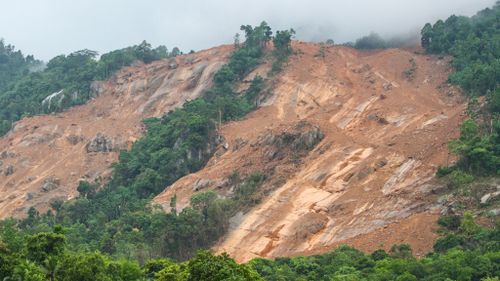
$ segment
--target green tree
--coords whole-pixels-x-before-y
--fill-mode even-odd
[[[43,267],[47,270],[47,276],[51,281],[55,279],[55,273],[57,266],[58,261],[64,253],[66,249],[66,240],[64,234],[56,233],[43,232],[27,237],[26,247],[28,259]]]
[[[188,262],[188,273],[187,281],[210,281],[239,280],[244,281],[263,280],[258,274],[249,267],[245,265],[240,265],[225,254],[219,256],[215,256],[207,251],[200,251],[195,257]]]
[[[97,186],[98,187],[96,184],[92,184],[86,181],[80,181],[78,186],[77,189],[77,190],[82,197],[87,198],[94,196],[97,190]]]

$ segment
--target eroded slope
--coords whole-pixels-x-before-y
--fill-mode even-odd
[[[366,250],[388,247],[395,243],[408,242],[412,245],[416,254],[421,255],[430,249],[436,236],[433,230],[440,208],[433,195],[441,187],[432,180],[437,167],[451,161],[447,148],[448,141],[458,135],[458,128],[464,116],[465,104],[458,91],[445,84],[450,69],[446,60],[420,55],[409,51],[392,49],[380,51],[362,52],[342,47],[328,47],[323,58],[317,44],[295,43],[296,53],[274,85],[274,94],[266,99],[260,108],[243,120],[224,125],[221,131],[227,142],[201,171],[182,178],[154,199],[168,209],[169,200],[175,193],[179,210],[187,205],[193,193],[214,188],[221,196],[231,196],[233,189],[227,179],[235,170],[244,176],[254,172],[266,173],[267,179],[260,191],[261,202],[250,210],[233,218],[230,231],[214,249],[225,251],[241,262],[256,257],[272,257],[328,251],[340,243],[349,243]],[[279,146],[262,140],[275,139],[283,133],[313,141],[314,147],[307,151],[281,151]]]
[[[227,59],[231,47],[221,47],[144,65],[125,68],[108,81],[93,84],[95,99],[84,105],[70,109],[62,113],[23,119],[17,123],[12,131],[0,140],[0,217],[24,215],[29,207],[34,206],[41,211],[46,210],[50,203],[56,200],[67,200],[77,195],[76,186],[80,180],[105,180],[109,176],[111,164],[117,160],[119,150],[128,148],[143,132],[142,123],[143,118],[161,115],[199,96],[210,84],[214,73]]]

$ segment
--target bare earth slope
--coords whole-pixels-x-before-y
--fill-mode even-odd
[[[94,84],[94,93],[97,97],[85,105],[76,107],[59,114],[40,116],[20,120],[9,134],[0,139],[0,218],[12,215],[23,216],[29,207],[34,206],[41,211],[45,210],[52,201],[59,199],[66,200],[75,196],[77,183],[81,179],[91,181],[109,176],[110,165],[117,160],[118,150],[128,148],[143,132],[141,120],[153,116],[159,116],[181,105],[186,101],[198,97],[204,89],[208,87],[216,70],[225,62],[232,47],[225,46],[150,64],[125,68],[109,81]]]
[[[342,243],[347,243],[365,250],[390,247],[394,243],[411,243],[416,254],[421,255],[430,250],[435,239],[435,222],[440,210],[434,194],[441,187],[432,179],[438,166],[451,161],[447,148],[448,141],[458,135],[459,124],[464,117],[465,102],[457,91],[444,83],[450,70],[447,61],[398,49],[364,52],[342,47],[328,47],[324,58],[319,55],[319,45],[300,43],[293,44],[296,52],[275,83],[274,92],[258,109],[243,120],[224,125],[221,131],[227,142],[201,171],[182,178],[156,197],[155,201],[167,208],[171,197],[176,193],[178,209],[186,207],[193,192],[214,188],[222,197],[232,193],[231,186],[227,184],[227,178],[235,170],[244,176],[257,171],[263,172],[268,176],[262,191],[262,201],[254,207],[232,219],[231,230],[214,249],[220,252],[225,251],[241,262],[256,257],[272,257],[323,252],[329,250]],[[325,137],[309,152],[285,153],[276,142],[280,135],[290,134],[306,140],[316,138],[318,128]]]

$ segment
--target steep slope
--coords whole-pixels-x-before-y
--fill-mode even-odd
[[[273,95],[264,100],[260,108],[240,121],[224,125],[220,130],[227,142],[201,171],[182,178],[156,197],[155,201],[168,209],[170,199],[176,194],[178,210],[189,204],[189,198],[196,192],[213,189],[223,196],[230,196],[235,190],[228,179],[235,170],[243,176],[259,171],[266,175],[266,181],[259,191],[261,202],[245,212],[241,212],[231,220],[231,230],[214,249],[220,252],[225,251],[241,262],[256,257],[272,257],[328,251],[340,243],[349,243],[367,251],[403,242],[411,243],[416,254],[421,255],[431,248],[436,235],[433,231],[441,206],[436,203],[436,195],[441,187],[433,179],[437,166],[452,162],[447,149],[447,142],[458,135],[458,128],[465,114],[465,101],[457,90],[446,84],[449,68],[448,60],[421,55],[407,50],[358,51],[343,47],[328,47],[322,56],[319,45],[298,42],[293,45],[296,52],[275,83]],[[282,144],[288,140],[297,144],[294,149]]]
[[[199,96],[211,83],[213,75],[226,60],[231,50],[229,45],[146,65],[140,65],[125,68],[108,81],[93,84],[95,98],[85,105],[70,109],[62,113],[26,118],[16,123],[15,128],[0,140],[0,217],[25,215],[28,208],[34,206],[42,212],[55,200],[66,200],[75,196],[79,180],[105,180],[109,175],[111,164],[117,160],[119,150],[128,148],[143,132],[142,123],[143,118],[161,115]]]

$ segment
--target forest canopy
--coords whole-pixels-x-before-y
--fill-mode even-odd
[[[91,97],[91,82],[98,80],[104,80],[123,67],[131,65],[135,61],[141,61],[147,63],[178,54],[178,51],[169,53],[165,45],[154,48],[145,41],[138,45],[106,53],[99,57],[97,52],[85,49],[66,55],[56,56],[46,64],[34,59],[33,56],[24,56],[21,51],[15,50],[14,46],[5,44],[3,40],[0,40],[0,136],[5,134],[11,128],[12,123],[25,116],[60,111],[71,106],[86,103]],[[43,102],[48,96],[53,94],[57,97],[48,102]]]

